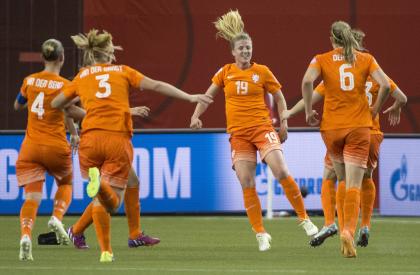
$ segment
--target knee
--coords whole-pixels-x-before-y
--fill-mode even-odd
[[[39,204],[41,203],[42,197],[42,193],[40,192],[28,192],[30,193],[25,193],[25,200],[30,200],[35,201]]]

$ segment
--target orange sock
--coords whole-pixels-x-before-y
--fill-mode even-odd
[[[101,181],[100,189],[97,196],[102,205],[108,209],[113,209],[117,208],[120,202],[119,199],[118,195],[116,193],[109,184],[102,182]]]
[[[340,234],[343,231],[344,227],[344,204],[346,193],[346,185],[344,181],[340,181],[338,185],[336,195],[336,205],[337,215],[339,227]]]
[[[375,184],[371,178],[367,179],[364,179],[362,183],[361,194],[360,201],[361,199],[361,227],[366,226],[370,228],[370,223],[374,205],[376,193],[376,189]]]
[[[22,206],[20,213],[20,215],[21,237],[26,234],[27,235],[31,238],[32,229],[34,225],[36,218],[38,207],[39,205],[37,201],[29,199],[26,199]]]
[[[129,232],[129,239],[135,239],[141,234],[140,217],[140,210],[139,191],[139,187],[137,186],[135,187],[127,187],[125,194],[124,201],[124,206],[128,224]]]
[[[55,195],[54,203],[53,216],[54,216],[61,221],[69,206],[71,202],[72,198],[72,185],[70,184],[61,184],[63,185],[59,185],[57,191]]]
[[[322,209],[323,207],[324,217],[324,226],[328,226],[334,223],[335,219],[336,194],[335,189],[335,182],[329,179],[324,179],[322,183],[321,195]]]
[[[286,196],[289,201],[294,209],[299,219],[302,220],[308,218],[305,208],[302,196],[299,188],[297,184],[291,176],[287,176],[289,177],[279,180],[282,186]]]
[[[83,213],[82,215],[73,226],[73,233],[77,235],[80,234],[82,234],[85,230],[87,228],[92,224],[93,220],[92,214],[93,202],[91,202],[86,208]]]
[[[344,204],[344,229],[349,231],[349,232],[353,238],[355,232],[358,220],[358,218],[360,210],[360,189],[354,187],[346,190],[346,192]]]
[[[110,219],[111,221],[110,215],[107,211],[102,205],[97,205],[99,206],[93,206],[92,211],[93,222],[95,226],[95,229],[97,237],[101,250],[101,252],[107,251],[111,253],[112,253],[111,245],[110,240]]]
[[[261,208],[260,201],[256,192],[256,188],[246,188],[244,189],[243,190],[243,195],[244,203],[247,215],[251,225],[254,232],[259,233],[265,232],[265,230],[263,226],[262,216],[262,212]]]

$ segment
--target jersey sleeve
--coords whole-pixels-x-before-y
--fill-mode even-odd
[[[25,78],[21,86],[20,90],[20,94],[25,98],[27,98],[27,84],[28,78]]]
[[[73,98],[79,95],[78,93],[77,82],[78,76],[76,76],[74,80],[70,82],[64,84],[62,91],[65,97],[68,98]]]
[[[321,71],[321,69],[320,59],[319,55],[316,55],[311,61],[309,65],[309,68],[314,68],[318,70],[319,71]]]
[[[267,92],[272,93],[272,94],[278,92],[281,88],[282,87],[274,75],[268,67],[266,67],[265,74],[264,88]]]
[[[214,75],[212,79],[212,83],[213,83],[219,87],[223,88],[224,87],[224,83],[225,67],[221,67],[218,72]]]
[[[375,58],[373,56],[369,55],[370,56],[370,60],[369,71],[370,74],[380,68],[380,67],[377,62]]]
[[[141,82],[144,78],[145,77],[143,74],[136,70],[128,66],[124,66],[124,69],[127,73],[128,80],[131,87],[138,88],[139,88]]]
[[[317,87],[313,90],[323,96],[325,96],[325,86],[323,81],[322,81],[316,86]]]

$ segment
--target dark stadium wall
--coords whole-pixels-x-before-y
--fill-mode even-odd
[[[6,130],[15,129],[26,129],[27,111],[17,112],[13,110],[13,103],[22,83],[23,78],[32,73],[42,70],[43,68],[40,52],[42,42],[51,37],[61,40],[65,50],[65,64],[62,70],[62,75],[71,80],[78,68],[78,55],[69,35],[82,31],[83,9],[83,0],[62,1],[58,0],[44,0],[40,1],[26,0],[0,0],[0,6],[0,86],[0,129]]]
[[[215,39],[215,30],[211,22],[230,9],[238,9],[245,22],[245,27],[252,37],[254,45],[254,53],[253,58],[255,62],[268,65],[283,85],[283,91],[290,107],[301,98],[300,89],[300,82],[309,62],[314,54],[330,50],[329,29],[332,22],[339,19],[344,20],[365,31],[367,35],[365,45],[374,55],[385,72],[392,78],[409,97],[409,105],[404,111],[400,126],[392,128],[387,125],[385,116],[381,117],[384,131],[398,133],[419,132],[420,98],[417,92],[420,86],[420,80],[417,67],[420,61],[417,51],[420,47],[420,37],[416,34],[420,26],[420,2],[415,0],[407,1],[381,0],[368,1],[354,0],[338,1],[334,0],[314,1],[237,1],[215,0],[211,1],[191,0],[157,1],[139,0],[123,0],[117,1],[95,0],[84,0],[84,31],[94,28],[109,30],[114,36],[115,43],[123,46],[124,51],[117,54],[118,62],[127,64],[139,70],[149,77],[169,82],[191,93],[205,92],[214,73],[224,64],[233,62],[228,43],[220,39]],[[145,91],[132,93],[131,100],[132,105],[149,105],[152,110],[152,116],[150,120],[135,119],[135,128],[187,128],[194,106],[188,103],[166,98],[162,96]],[[215,102],[202,117],[205,127],[225,127],[224,99],[221,93]],[[289,122],[289,126],[306,126],[301,115]]]

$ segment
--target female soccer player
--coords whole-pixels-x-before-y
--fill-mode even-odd
[[[139,197],[140,185],[139,180],[133,168],[132,167],[129,173],[126,191],[124,197],[124,204],[129,230],[128,246],[131,248],[142,246],[152,246],[158,244],[161,240],[158,238],[145,235],[141,228],[140,215],[140,204]],[[93,223],[92,212],[93,202],[91,202],[84,211],[81,216],[74,225],[69,228],[67,232],[71,241],[77,249],[85,249],[89,248],[86,242],[84,231]],[[67,113],[68,115],[77,121],[81,121],[87,113],[81,108],[72,106],[72,108],[68,108]],[[147,117],[151,109],[146,106],[139,106],[137,107],[130,108],[130,112],[132,116]]]
[[[368,245],[370,222],[373,210],[376,192],[375,185],[372,178],[373,171],[377,164],[380,145],[383,139],[383,134],[380,129],[379,118],[379,114],[373,121],[372,128],[370,132],[370,141],[369,156],[367,165],[367,169],[364,176],[361,189],[361,224],[356,244],[363,247]],[[332,163],[327,153],[325,157],[324,166],[324,172],[321,193],[321,198],[324,215],[324,227],[314,237],[310,243],[313,246],[318,246],[322,244],[325,239],[336,234],[338,230],[334,221],[335,219],[336,198],[335,183],[337,179]],[[396,85],[392,80],[388,78],[389,83],[391,88],[390,93],[395,100],[392,106],[382,113],[389,114],[388,120],[392,126],[399,124],[401,108],[406,104],[407,100],[406,96]],[[366,83],[365,88],[366,95],[370,106],[375,102],[379,91],[379,85],[369,76]],[[302,98],[292,109],[283,112],[282,119],[287,119],[294,116],[304,110],[304,102]],[[313,105],[324,98],[325,90],[325,85],[321,82],[315,89],[313,94],[312,101]],[[353,35],[358,43],[360,50],[366,51],[362,46],[365,35],[361,30],[352,30]],[[343,205],[343,197],[338,200],[339,205]],[[341,230],[344,222],[340,220],[339,223]]]
[[[100,262],[113,262],[113,254],[110,241],[110,214],[118,209],[123,198],[132,161],[133,151],[131,142],[132,130],[132,122],[129,107],[129,88],[133,87],[143,90],[151,90],[194,103],[208,104],[212,102],[211,98],[205,95],[190,95],[166,83],[150,79],[139,72],[125,65],[115,65],[111,63],[115,60],[114,50],[122,48],[113,45],[111,33],[106,32],[100,33],[96,30],[92,30],[88,33],[71,36],[74,42],[83,52],[83,63],[90,65],[82,68],[72,82],[64,87],[62,91],[51,103],[52,107],[61,108],[77,96],[81,98],[81,103],[87,112],[82,124],[82,133],[79,148],[79,158],[82,176],[89,179],[87,190],[88,195],[93,198],[92,216],[101,250]]]
[[[61,221],[71,201],[72,193],[72,169],[71,150],[66,137],[64,112],[50,107],[50,103],[64,85],[69,81],[59,75],[64,61],[64,49],[60,41],[53,39],[48,39],[42,45],[42,55],[44,62],[44,70],[30,75],[24,79],[21,89],[14,104],[15,111],[28,107],[28,123],[25,138],[22,144],[16,164],[16,173],[19,186],[25,187],[25,200],[20,211],[21,235],[19,260],[33,260],[32,251],[31,233],[34,225],[38,208],[42,198],[42,193],[46,171],[54,177],[58,187],[54,200],[54,206],[52,215],[47,226],[56,233],[60,243],[69,244],[69,239]],[[71,119],[65,119],[72,136],[77,136],[76,130]]]
[[[263,225],[261,205],[255,188],[256,152],[259,151],[261,159],[268,164],[276,178],[282,184],[285,193],[297,214],[301,225],[309,236],[316,234],[318,230],[308,217],[300,191],[292,176],[290,175],[281,150],[281,142],[284,142],[287,136],[287,122],[281,124],[279,135],[274,130],[264,98],[265,93],[271,93],[280,113],[287,108],[285,100],[281,91],[281,86],[270,70],[266,66],[251,62],[252,52],[252,41],[250,35],[244,32],[244,24],[238,11],[231,11],[218,19],[214,24],[218,31],[217,35],[229,41],[235,63],[225,65],[214,76],[206,94],[213,97],[223,89],[225,93],[226,105],[227,128],[230,138],[233,166],[242,188],[245,207],[249,221],[256,236],[260,252],[270,249],[271,236],[267,233]],[[203,104],[198,104],[191,119],[191,127],[196,129],[202,127],[200,117],[205,111],[207,106]]]
[[[372,125],[372,120],[379,112],[389,92],[390,87],[385,75],[371,55],[357,50],[359,46],[351,31],[350,27],[346,22],[339,21],[332,24],[331,31],[331,40],[334,50],[315,56],[305,74],[302,83],[302,93],[305,105],[306,120],[309,125],[314,126],[320,122],[316,117],[316,112],[312,108],[313,83],[321,74],[325,87],[324,110],[320,130],[335,171],[340,182],[337,197],[345,198],[343,207],[337,206],[338,218],[342,217],[344,226],[340,237],[341,243],[341,251],[344,257],[356,257],[356,250],[353,243],[353,237],[356,229],[360,206],[360,190],[368,159],[370,138],[370,129]],[[380,86],[377,99],[370,110],[365,91],[365,83],[370,74]],[[346,188],[339,188],[346,183]]]

